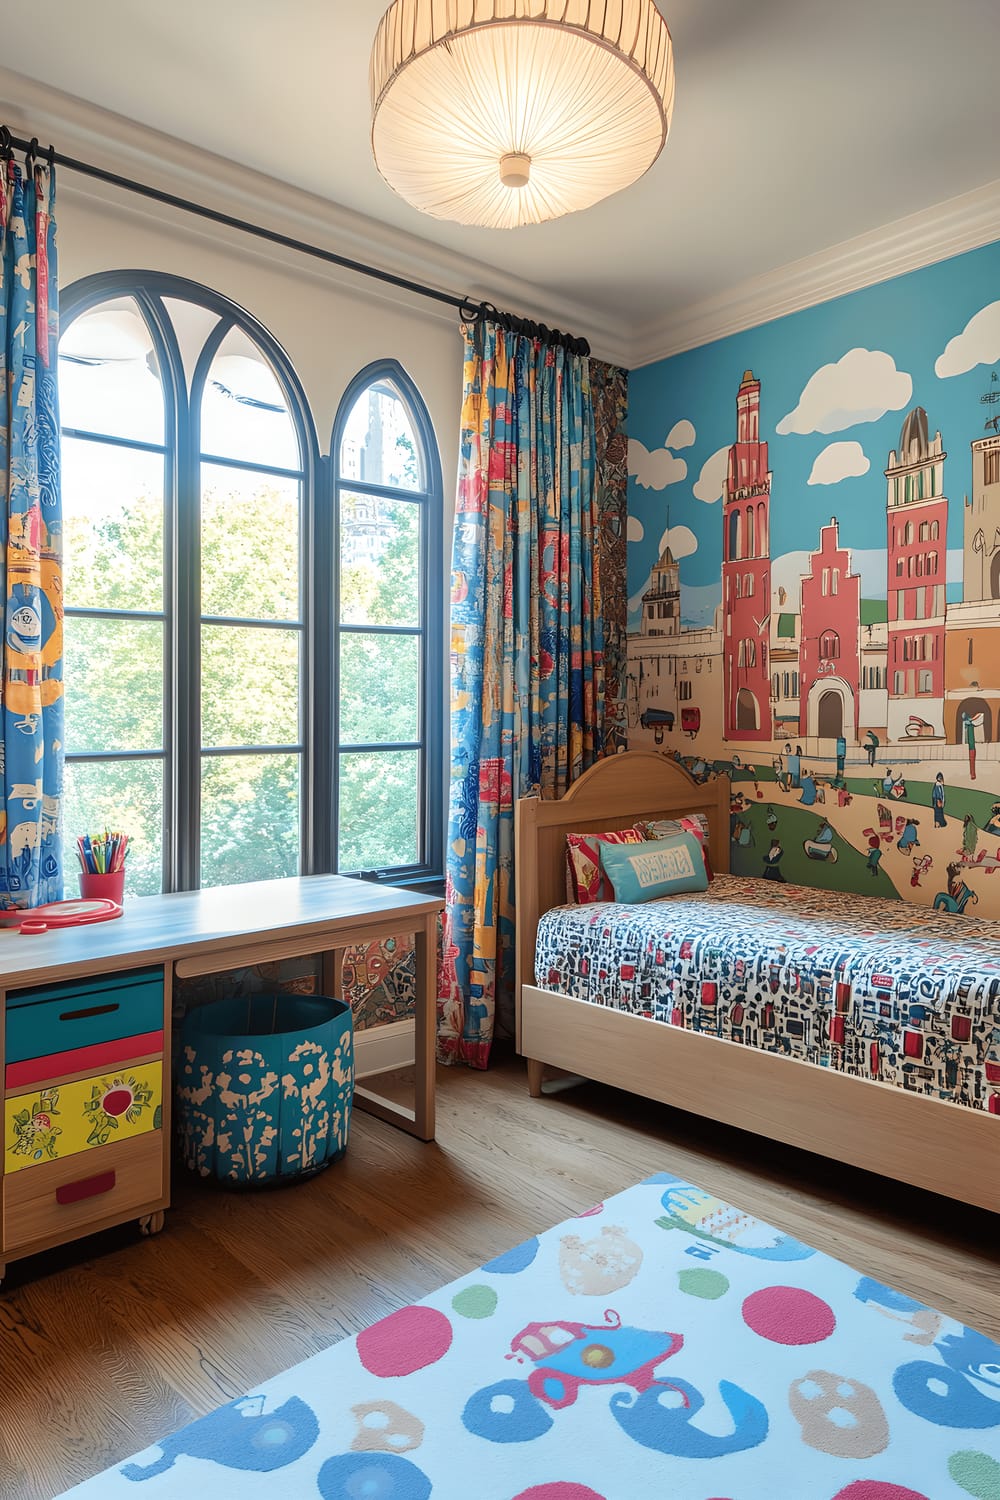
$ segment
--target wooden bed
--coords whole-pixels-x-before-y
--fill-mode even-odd
[[[904,1091],[893,1085],[842,1074],[803,1060],[777,1055],[535,987],[534,954],[539,919],[546,910],[565,903],[565,834],[628,827],[638,818],[673,817],[700,811],[709,815],[712,868],[721,873],[729,870],[729,778],[722,776],[700,786],[679,763],[649,751],[629,751],[595,764],[557,801],[521,799],[516,807],[517,1048],[527,1060],[530,1094],[540,1095],[546,1065],[577,1074],[968,1203],[1000,1212],[1000,1119],[955,1103]]]

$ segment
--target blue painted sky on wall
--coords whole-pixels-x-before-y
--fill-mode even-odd
[[[841,543],[851,548],[865,597],[885,597],[886,483],[883,472],[907,411],[917,404],[926,408],[930,435],[940,429],[945,450],[944,489],[948,498],[949,598],[960,598],[963,499],[971,486],[970,442],[985,435],[984,421],[1000,413],[1000,405],[980,404],[994,368],[1000,371],[1000,248],[999,242],[634,371],[630,377],[628,431],[648,452],[633,448],[629,464],[663,487],[644,487],[630,471],[628,574],[631,628],[636,628],[638,600],[656,560],[669,515],[671,530],[686,526],[697,542],[696,550],[681,558],[682,612],[687,625],[709,623],[721,596],[722,500],[707,501],[695,495],[718,494],[721,484],[719,451],[736,440],[736,393],[745,368],[761,380],[761,438],[768,441],[772,472],[771,557],[791,554],[783,568],[793,578],[806,554],[818,545],[820,526],[838,516]],[[943,355],[951,366],[960,365],[971,350],[980,360],[967,372],[940,378],[934,366]],[[808,483],[818,458],[819,468],[850,475],[831,483]],[[990,303],[995,305],[946,356],[946,349]],[[887,401],[894,405],[874,420],[857,419]],[[841,394],[853,410],[838,416],[836,409]],[[825,430],[801,432],[818,419]],[[679,553],[692,544],[680,534]],[[784,581],[780,564],[774,571],[775,582]],[[852,350],[872,351],[871,356],[849,355]],[[868,462],[867,473],[851,473]]]

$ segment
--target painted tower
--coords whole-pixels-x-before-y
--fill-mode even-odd
[[[820,547],[810,555],[810,573],[802,578],[801,589],[800,702],[799,734],[827,739],[848,738],[857,740],[859,717],[859,684],[860,576],[851,572],[850,552],[839,545],[838,521],[835,517],[820,531]]]
[[[885,473],[887,479],[888,737],[892,740],[943,735],[947,533],[948,502],[943,493],[944,452],[940,431],[930,440],[925,410],[915,406],[904,419],[898,451],[891,451]]]
[[[971,444],[972,476],[972,495],[966,499],[964,512],[963,585],[963,602],[1000,600],[1000,434],[995,433]]]
[[[986,424],[990,435],[971,444],[972,493],[965,500],[963,542],[963,602],[947,606],[945,732],[951,744],[968,744],[968,723],[971,719],[977,743],[989,743],[1000,739],[1000,683],[997,676],[997,664],[1000,660],[1000,457],[1000,433],[993,432],[993,419]]]
[[[769,741],[772,735],[768,662],[770,578],[769,546],[771,473],[768,469],[768,445],[759,439],[760,382],[746,369],[737,394],[737,440],[730,448],[723,498],[724,730],[725,738],[743,741]]]
[[[677,636],[680,631],[680,603],[679,566],[667,544],[652,571],[649,587],[642,596],[641,633],[646,636]]]

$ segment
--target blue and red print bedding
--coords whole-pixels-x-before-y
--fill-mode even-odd
[[[731,876],[718,876],[707,890],[632,906],[610,903],[556,908],[544,915],[539,926],[535,965],[536,984],[541,988],[901,1087],[1000,1114],[1000,926],[880,899]]]

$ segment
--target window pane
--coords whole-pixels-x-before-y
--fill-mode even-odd
[[[299,586],[299,523],[301,486],[299,482],[205,463],[202,467],[202,612],[206,615],[252,618],[296,620],[300,617]]]
[[[67,897],[78,894],[79,861],[75,839],[80,835],[106,829],[128,833],[129,841],[125,864],[127,897],[159,893],[162,887],[163,761],[130,761],[94,763],[66,761],[64,781],[64,863]]]
[[[79,608],[133,609],[156,611],[163,609],[164,523],[163,482],[164,461],[161,455],[84,440],[63,438],[62,451],[67,606]]]
[[[300,632],[293,630],[208,625],[202,627],[202,744],[208,747],[298,743],[299,737],[299,654]]]
[[[211,332],[220,321],[218,312],[189,301],[173,298],[163,298],[164,306],[170,318],[181,356],[189,388],[190,387],[199,358]]]
[[[420,858],[418,779],[420,755],[417,751],[389,751],[364,754],[344,754],[340,755],[339,846],[338,867],[343,871],[378,869],[417,864]]]
[[[420,452],[406,405],[390,380],[381,380],[374,383],[359,395],[344,426],[340,449],[340,476],[346,480],[359,479],[371,484],[411,490],[425,489]]]
[[[61,420],[64,426],[107,435],[160,444],[164,443],[164,406],[160,375],[152,338],[137,303],[131,298],[119,298],[101,304],[71,322],[60,339],[59,377]]]
[[[225,756],[202,759],[201,862],[201,884],[206,887],[297,875],[299,868],[299,804],[300,758],[296,755]]]
[[[340,496],[340,619],[346,623],[412,625],[419,624],[419,567],[422,506],[416,503],[344,492]]]
[[[340,635],[340,743],[404,742],[416,740],[419,735],[419,637],[346,633]]]
[[[296,429],[276,375],[262,353],[242,330],[235,327],[227,334],[215,356],[205,384],[201,412],[201,453],[298,470],[303,462]]]
[[[65,623],[65,731],[68,752],[160,749],[163,745],[163,623],[155,621],[68,616]]]

